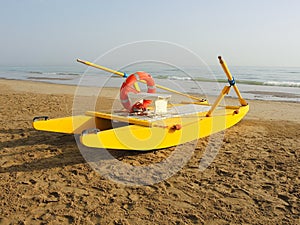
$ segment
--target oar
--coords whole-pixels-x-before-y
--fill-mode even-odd
[[[77,62],[79,62],[89,66],[103,70],[107,72],[109,72],[115,74],[116,74],[122,77],[126,77],[127,76],[126,73],[124,73],[110,69],[103,66],[98,65],[90,62],[79,59],[77,59]]]
[[[230,84],[231,87],[232,85],[239,99],[240,103],[242,106],[246,106],[247,104],[246,100],[242,98],[241,94],[238,88],[235,84],[235,81],[228,68],[226,63],[222,58],[221,56],[218,56],[219,61],[223,69],[223,70],[227,76],[228,80]]]
[[[119,71],[116,71],[112,69],[107,68],[103,66],[98,65],[90,62],[79,59],[77,59],[77,62],[79,62],[89,66],[103,70],[111,73],[116,74],[122,77],[127,77],[127,74]],[[155,86],[160,89],[175,93],[198,101],[203,102],[203,99],[198,98],[194,96],[193,96],[183,93],[177,91],[157,84]],[[141,80],[139,82],[145,83],[145,81]]]

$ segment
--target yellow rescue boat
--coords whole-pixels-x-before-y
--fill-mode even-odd
[[[94,148],[99,148],[125,150],[139,150],[143,151],[159,149],[171,147],[202,138],[226,129],[236,124],[246,115],[249,110],[249,106],[240,93],[235,82],[222,58],[219,56],[220,63],[228,78],[229,85],[224,87],[220,94],[211,106],[207,101],[155,84],[151,76],[144,72],[138,72],[129,76],[123,84],[121,89],[120,100],[126,110],[108,113],[100,112],[88,111],[83,115],[52,119],[45,117],[35,117],[33,120],[33,127],[37,130],[73,134],[79,134],[81,143],[86,146]],[[159,88],[188,97],[194,101],[173,105],[168,103],[170,95],[154,93],[153,88]],[[240,104],[239,106],[220,106],[220,102],[229,92],[232,87],[237,94]],[[125,76],[125,74],[82,60],[77,61],[121,76]],[[148,93],[140,93],[136,81],[147,83]],[[134,95],[139,96],[141,100],[132,105],[129,96],[132,91]]]

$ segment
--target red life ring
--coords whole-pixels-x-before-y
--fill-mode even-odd
[[[130,75],[122,85],[120,89],[120,98],[121,102],[125,109],[126,109],[131,112],[135,111],[133,106],[138,105],[138,108],[144,109],[153,101],[149,100],[143,100],[143,103],[137,103],[133,105],[132,106],[128,96],[128,92],[138,93],[140,92],[133,87],[134,83],[140,80],[144,80],[147,84],[147,88],[148,88],[147,92],[150,93],[155,93],[156,91],[155,83],[151,75],[145,72],[137,72],[135,73]]]

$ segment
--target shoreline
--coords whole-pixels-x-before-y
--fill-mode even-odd
[[[39,82],[32,81],[12,80],[0,79],[0,88],[2,85],[2,92],[13,92],[11,93],[20,92],[54,95],[67,95],[72,98],[78,91],[83,96],[90,96],[97,97],[97,94],[99,94],[99,87],[80,87],[79,91],[77,90],[77,86],[71,85],[58,84]],[[250,110],[245,119],[277,120],[289,121],[300,123],[300,113],[299,109],[300,104],[297,102],[277,101],[255,100],[250,100],[246,99],[250,106]],[[107,98],[114,99],[119,91],[119,88],[111,87],[104,87],[106,88],[101,88],[101,90]],[[238,105],[238,99],[227,96],[225,99],[226,104]],[[210,104],[214,103],[210,100]],[[216,97],[212,97],[213,100]]]
[[[275,86],[263,85],[253,85],[238,83],[238,86],[244,98],[250,100],[274,101],[277,102],[289,102],[300,103],[300,88],[294,87]],[[102,88],[119,88],[122,84],[121,77],[116,77],[119,79],[112,79],[108,82],[107,78],[102,77],[94,78],[92,77],[88,79],[94,80],[93,83],[106,83],[106,87],[89,84],[86,79],[82,79],[80,86],[75,84],[69,83],[61,83],[51,82],[52,78],[48,78],[44,81],[38,80],[24,80],[12,79],[0,78],[0,80],[6,81],[23,82],[30,82],[43,84],[56,85],[62,85],[74,87],[87,88],[97,89]],[[207,82],[190,83],[190,81],[180,81],[182,86],[179,90],[177,91],[182,91],[182,87],[187,87],[185,93],[193,95],[200,95],[195,90],[200,88],[200,90],[207,93],[202,93],[202,95],[213,96],[218,96],[221,89],[227,83],[215,83]],[[163,85],[170,88],[169,83],[170,81],[173,85],[174,80],[163,80],[158,81]],[[230,91],[228,98],[236,98],[234,91]],[[211,86],[212,91],[205,87],[208,85],[212,85]],[[63,79],[63,78],[59,81],[68,81],[68,79]]]

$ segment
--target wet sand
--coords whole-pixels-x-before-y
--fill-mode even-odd
[[[186,165],[172,177],[156,184],[145,186],[130,186],[111,181],[92,169],[82,156],[72,135],[51,133],[35,131],[31,125],[33,116],[47,115],[52,118],[72,115],[73,96],[77,87],[24,81],[0,80],[0,150],[1,154],[0,161],[0,224],[148,224],[299,224],[300,208],[300,107],[299,103],[261,101],[250,100],[250,111],[244,120],[226,131],[217,154],[212,163],[203,171],[199,170],[199,164],[210,138],[199,139],[193,155]],[[120,161],[130,165],[141,166],[161,161],[173,152],[174,148],[147,152],[110,151],[111,155]],[[107,99],[101,103],[108,108],[112,99],[108,96],[116,89],[107,89]],[[86,88],[87,95],[91,88]]]

